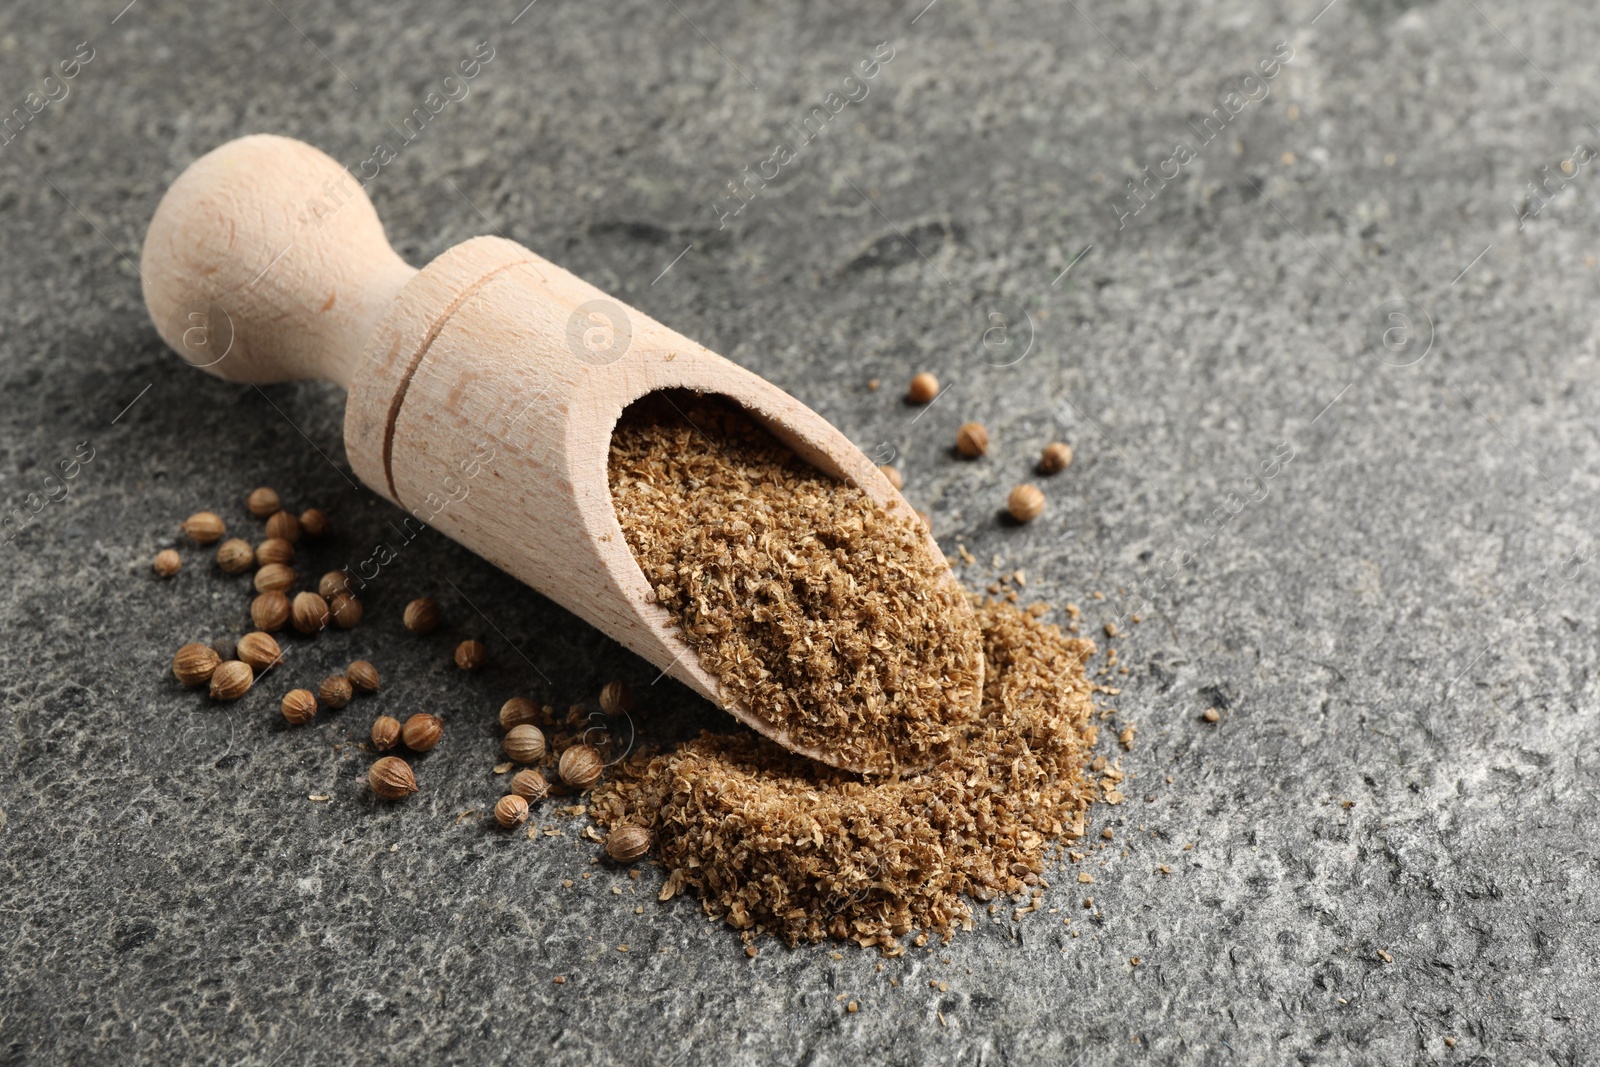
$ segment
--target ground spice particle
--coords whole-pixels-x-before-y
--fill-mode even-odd
[[[666,753],[633,755],[593,796],[593,815],[605,827],[634,822],[655,834],[657,856],[668,873],[662,900],[687,889],[701,897],[705,911],[741,930],[772,933],[792,944],[833,937],[900,954],[902,936],[921,929],[946,936],[973,925],[970,903],[1025,892],[1026,877],[1042,874],[1057,842],[1083,835],[1084,814],[1098,788],[1083,772],[1091,744],[1092,687],[1082,667],[1096,647],[1001,603],[976,607],[987,665],[981,718],[970,726],[967,745],[924,773],[869,782],[788,753],[762,737],[705,734]]]
[[[914,520],[882,510],[859,488],[843,485],[800,460],[736,407],[715,398],[655,393],[627,409],[614,432],[608,469],[613,501],[630,548],[659,599],[703,665],[751,714],[786,731],[797,747],[827,751],[843,762],[877,772],[926,767],[944,757],[979,711],[980,639],[964,598]]]

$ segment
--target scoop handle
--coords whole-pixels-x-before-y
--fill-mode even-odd
[[[146,305],[162,338],[191,364],[229,381],[264,383],[316,377],[350,387],[365,344],[390,302],[416,271],[396,254],[359,179],[331,157],[303,142],[272,135],[251,135],[226,143],[193,162],[172,184],[154,214],[142,251],[141,270]]]

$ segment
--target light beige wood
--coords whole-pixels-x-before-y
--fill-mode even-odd
[[[507,239],[482,236],[462,243],[415,272],[390,247],[372,205],[351,175],[325,154],[294,140],[260,134],[225,144],[190,165],[162,199],[145,242],[142,265],[147,305],[162,336],[187,360],[225,379],[258,383],[320,377],[348,388],[345,441],[351,465],[370,488],[560,604],[778,743],[830,764],[849,767],[827,750],[796,747],[782,729],[725,696],[672,626],[625,542],[610,496],[606,469],[611,434],[624,407],[650,392],[673,387],[723,395],[743,406],[810,464],[859,486],[885,508],[910,510],[879,470],[832,425],[786,393]]]

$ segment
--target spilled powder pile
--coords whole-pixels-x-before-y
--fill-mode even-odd
[[[661,602],[708,672],[753,715],[786,731],[795,749],[827,751],[832,762],[881,773],[928,766],[947,755],[979,711],[980,638],[964,597],[913,516],[886,513],[859,489],[841,484],[802,461],[729,402],[685,393],[658,393],[630,406],[614,432],[608,470],[613,499],[627,542]]]
[[[703,735],[668,752],[635,754],[592,796],[591,813],[604,826],[630,822],[650,828],[668,878],[662,897],[693,890],[710,913],[749,933],[770,933],[792,943],[834,937],[899,954],[901,937],[916,930],[944,935],[972,924],[968,897],[986,901],[1005,893],[1037,898],[1053,844],[1080,836],[1097,787],[1084,772],[1095,738],[1091,684],[1082,666],[1096,647],[1005,604],[975,604],[985,666],[980,716],[960,726],[964,743],[944,744],[938,762],[922,773],[868,780],[797,756],[756,735]],[[704,546],[735,522],[763,523],[787,539],[841,514],[858,516],[864,530],[899,529],[846,488],[810,470],[737,411],[695,401],[695,430],[673,406],[630,409],[613,445],[612,488],[630,545],[669,609],[724,679],[745,657],[774,671],[772,679],[749,678],[749,693],[804,709],[864,658],[804,660],[791,670],[760,630],[753,635],[728,618],[738,602],[762,606],[783,601],[715,594],[724,583],[736,590],[779,580],[767,557],[731,551],[707,562]],[[890,692],[921,691],[904,664]],[[862,552],[868,561],[849,573],[869,583],[880,557]],[[927,705],[905,704],[904,737],[919,737],[912,715]],[[899,562],[913,556],[916,537],[884,552]],[[953,672],[966,666],[964,646],[939,659]],[[872,625],[902,634],[905,621],[882,616]],[[783,513],[797,493],[808,502],[799,516]],[[653,524],[648,534],[639,530],[642,515]],[[659,496],[659,509],[641,505]]]

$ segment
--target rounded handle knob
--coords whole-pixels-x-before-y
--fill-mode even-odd
[[[196,160],[174,182],[161,201],[146,236],[141,261],[145,302],[162,338],[191,364],[226,380],[263,383],[314,377],[350,386],[365,345],[389,303],[415,272],[390,247],[374,208],[355,176],[327,155],[297,140],[271,135],[252,135],[226,143]]]

